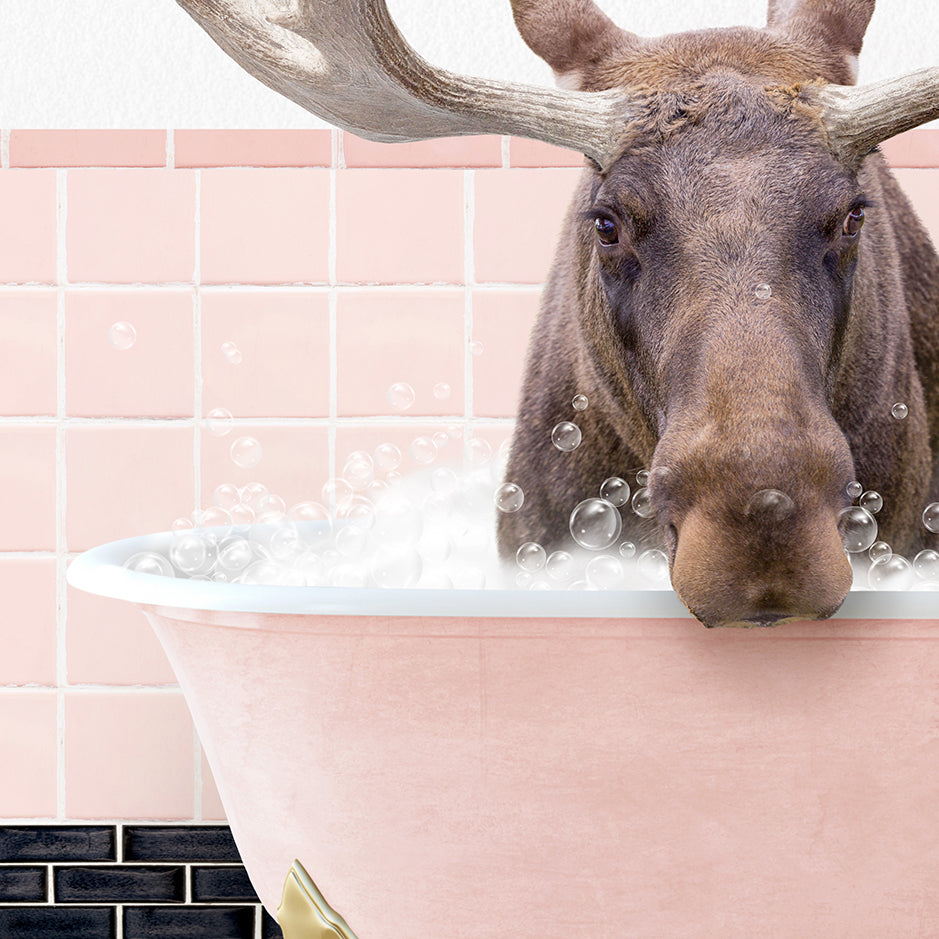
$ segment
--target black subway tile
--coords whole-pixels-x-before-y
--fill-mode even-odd
[[[261,931],[262,939],[283,939],[283,933],[279,924],[267,911],[262,908],[262,929]]]
[[[193,867],[191,872],[192,880],[192,902],[232,901],[260,902],[244,867]]]
[[[63,867],[54,869],[54,900],[58,903],[105,903],[185,901],[185,868],[176,866],[152,867],[124,866],[116,865],[96,867]]]
[[[44,902],[47,898],[47,887],[46,868],[42,867],[0,867],[0,902]]]
[[[169,826],[129,825],[124,828],[124,861],[229,862],[241,863],[240,857],[229,828],[225,826]]]
[[[187,907],[125,907],[123,916],[124,930],[124,939],[253,939],[255,932],[255,911],[253,907],[236,908],[218,907]]]
[[[115,914],[113,908],[67,908],[47,906],[38,908],[32,907],[0,908],[0,935],[6,939],[50,939],[57,936],[66,939],[112,939],[115,935]]]
[[[115,849],[116,843],[114,826],[90,826],[48,825],[44,826],[0,826],[0,862],[19,861],[107,861],[116,859]]]

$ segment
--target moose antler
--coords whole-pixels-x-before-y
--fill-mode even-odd
[[[813,96],[822,109],[821,115],[833,150],[843,162],[855,165],[879,143],[897,134],[939,117],[939,68],[931,67],[861,86],[844,86],[830,85],[820,88]]]
[[[276,91],[336,125],[368,139],[387,142],[487,133],[530,137],[584,153],[605,169],[618,154],[618,143],[630,116],[630,98],[621,91],[576,92],[533,87],[460,76],[432,67],[406,43],[390,17],[384,0],[297,0],[287,8],[276,0],[178,0],[179,4],[207,31],[217,44],[249,72]]]

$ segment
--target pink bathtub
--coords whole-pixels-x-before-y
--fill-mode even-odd
[[[233,586],[166,579],[127,571],[119,565],[128,555],[167,542],[165,535],[98,547],[72,563],[68,580],[79,588],[140,603],[165,647],[190,706],[250,877],[269,912],[275,913],[290,865],[298,858],[357,939],[600,939],[808,937],[934,937],[939,935],[939,593],[852,593],[836,619],[750,631],[708,631],[688,616],[670,591],[563,593],[359,590]]]

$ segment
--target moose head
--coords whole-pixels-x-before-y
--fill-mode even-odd
[[[516,22],[526,43],[552,67],[560,89],[539,89],[456,76],[429,66],[402,39],[381,0],[299,0],[288,12],[271,0],[179,0],[223,48],[262,81],[328,120],[367,138],[389,141],[486,132],[531,137],[576,150],[587,157],[533,334],[507,477],[526,493],[522,511],[500,518],[499,541],[506,556],[527,540],[558,547],[567,540],[569,511],[609,476],[647,467],[650,518],[634,520],[633,538],[665,546],[673,585],[689,609],[708,626],[828,617],[842,602],[852,578],[837,524],[854,478],[884,495],[880,532],[899,552],[924,545],[927,533],[916,524],[924,503],[939,496],[939,264],[925,234],[877,150],[878,142],[939,116],[939,67],[852,88],[873,0],[770,0],[766,28],[713,29],[646,40],[617,27],[589,0],[511,0]],[[578,417],[583,442],[575,451],[560,453],[551,442],[551,428],[572,416],[571,399],[582,392],[591,403]],[[895,402],[907,405],[903,421],[890,414]]]

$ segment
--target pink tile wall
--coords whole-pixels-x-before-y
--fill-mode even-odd
[[[566,204],[580,172],[581,156],[527,141],[482,137],[389,146],[329,131],[11,131],[0,131],[0,204],[5,212],[0,244],[0,586],[8,604],[0,623],[0,750],[17,769],[0,774],[0,819],[224,818],[217,792],[164,654],[136,608],[74,592],[65,585],[65,566],[77,552],[102,541],[167,528],[175,518],[209,502],[219,483],[261,480],[289,501],[312,497],[349,452],[390,440],[406,453],[413,438],[438,434],[442,461],[456,458],[468,433],[498,445],[509,437],[528,338]],[[939,131],[915,131],[884,147],[933,236],[939,236]],[[233,440],[250,434],[261,444],[262,460],[252,469],[238,468],[229,456]],[[413,385],[415,403],[403,414],[389,406],[386,389],[395,381]],[[235,415],[231,433],[216,437],[203,420],[216,407]],[[137,340],[122,350],[108,340],[112,323],[133,323]],[[223,343],[234,342],[242,357],[235,365],[221,351]]]

